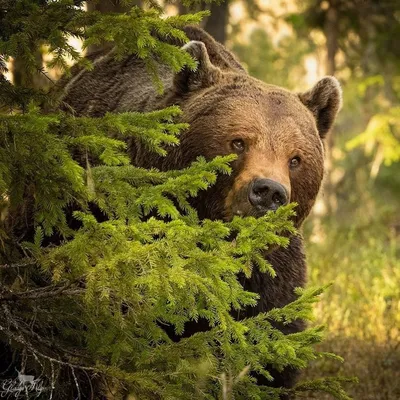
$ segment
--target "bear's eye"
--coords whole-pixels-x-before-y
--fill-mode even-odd
[[[241,139],[236,139],[232,141],[231,144],[232,149],[237,153],[242,153],[245,149],[245,144],[243,140]]]
[[[297,157],[297,156],[290,159],[289,164],[290,169],[294,169],[298,167],[300,164],[300,157]]]

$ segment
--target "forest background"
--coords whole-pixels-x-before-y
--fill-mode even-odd
[[[199,4],[188,9],[181,5],[166,3],[165,10],[169,14],[210,9],[211,15],[202,22],[204,28],[218,40],[234,51],[252,75],[264,81],[298,91],[306,89],[326,74],[334,75],[341,81],[344,95],[343,108],[329,140],[327,167],[325,185],[314,211],[304,227],[309,265],[309,283],[316,285],[334,283],[316,306],[317,324],[322,323],[328,327],[328,337],[320,349],[341,355],[346,360],[343,364],[327,360],[315,362],[307,372],[310,378],[319,376],[322,369],[326,374],[357,375],[360,381],[359,385],[349,385],[348,391],[357,400],[396,400],[400,397],[400,159],[400,2],[396,0],[323,0],[249,1],[232,0],[219,4]],[[125,11],[118,2],[101,1],[91,6],[100,11]],[[16,61],[10,72],[15,83],[24,78],[18,74],[20,69]],[[52,83],[39,74],[35,86],[48,87]],[[54,78],[58,78],[58,70],[47,71]],[[46,60],[46,53],[38,56]],[[93,46],[88,51],[97,49]]]

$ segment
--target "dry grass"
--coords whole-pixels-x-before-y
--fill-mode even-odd
[[[335,337],[326,340],[319,348],[320,351],[333,352],[342,356],[346,360],[343,364],[337,361],[324,359],[317,361],[310,366],[304,374],[303,378],[310,379],[328,375],[355,376],[359,379],[359,384],[351,384],[346,388],[350,396],[357,400],[400,400],[400,343],[382,345],[375,342],[367,342],[352,338]],[[332,399],[330,395],[317,394],[309,397],[311,399],[325,400]]]
[[[331,223],[324,228],[330,233],[320,242],[309,241],[308,246],[309,266],[309,280],[312,285],[318,285],[334,282],[333,286],[327,290],[315,308],[316,324],[324,324],[327,328],[327,337],[319,347],[320,351],[335,353],[345,359],[344,363],[329,359],[321,359],[312,364],[304,374],[305,380],[330,375],[338,375],[359,378],[359,384],[349,384],[346,389],[355,400],[400,400],[400,238],[397,233],[388,229],[387,223],[376,221],[361,221],[355,217],[356,224],[348,226],[337,223]],[[307,398],[323,400],[332,399],[329,395],[316,394]]]

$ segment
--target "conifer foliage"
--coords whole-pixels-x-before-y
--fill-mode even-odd
[[[44,398],[65,399],[131,394],[138,399],[191,399],[195,398],[278,399],[280,390],[256,385],[253,372],[271,378],[266,365],[279,370],[287,366],[302,368],[319,355],[311,345],[321,340],[322,327],[311,328],[301,333],[286,336],[273,327],[273,321],[287,323],[299,318],[310,319],[312,306],[322,289],[299,290],[297,300],[284,308],[241,321],[234,320],[232,311],[257,304],[257,295],[243,290],[238,278],[239,273],[249,276],[255,268],[272,275],[276,274],[261,254],[270,247],[288,245],[287,233],[295,232],[290,220],[294,206],[285,207],[260,219],[235,217],[231,222],[199,220],[187,199],[215,183],[218,173],[228,174],[234,156],[218,157],[208,162],[200,158],[185,170],[163,172],[138,168],[130,163],[126,142],[132,137],[145,143],[149,150],[164,155],[170,146],[179,145],[179,134],[187,125],[176,122],[181,110],[175,107],[146,114],[134,113],[108,114],[101,118],[77,117],[56,111],[45,113],[48,105],[54,106],[53,95],[33,86],[32,75],[47,73],[34,54],[44,49],[53,56],[48,66],[61,68],[68,74],[67,57],[87,68],[92,66],[67,41],[72,35],[83,39],[86,45],[111,42],[117,47],[117,58],[132,53],[145,60],[157,85],[154,58],[178,71],[184,66],[195,68],[195,62],[185,52],[162,41],[165,37],[186,38],[180,28],[189,23],[200,22],[201,14],[162,18],[162,9],[152,1],[147,11],[134,7],[127,14],[101,14],[84,12],[83,2],[75,0],[7,0],[0,3],[0,67],[4,73],[11,58],[22,60],[25,79],[21,85],[13,85],[4,75],[0,75],[0,307],[1,379],[15,375],[15,369],[45,379]],[[347,399],[338,379],[300,383],[298,390],[324,390],[341,399]],[[175,342],[171,337],[184,334],[185,322],[207,320],[210,329]]]

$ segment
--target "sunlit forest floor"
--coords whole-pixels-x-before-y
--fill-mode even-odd
[[[327,329],[327,337],[317,350],[324,352],[332,352],[344,358],[344,363],[325,358],[318,360],[304,373],[303,378],[308,379],[329,375],[338,375],[358,378],[360,383],[347,385],[348,393],[356,400],[400,400],[400,237],[397,225],[390,224],[386,218],[377,223],[376,218],[366,219],[361,223],[356,214],[346,223],[339,221],[324,223],[323,228],[326,234],[322,241],[314,240],[312,223],[306,227],[305,233],[308,237],[309,281],[312,286],[333,282],[316,307],[316,323],[325,325]],[[319,393],[312,397],[320,400],[331,399],[329,395],[323,395]],[[385,216],[393,221],[393,213]]]
[[[372,341],[365,341],[352,337],[339,337],[331,337],[320,346],[318,350],[340,354],[345,360],[343,364],[333,360],[326,361],[326,360],[313,363],[304,376],[306,378],[319,378],[322,372],[324,376],[330,375],[355,376],[360,380],[358,384],[347,385],[346,388],[350,396],[356,400],[396,400],[400,399],[400,353],[399,345],[391,344],[382,344]],[[319,393],[308,398],[324,400],[331,400],[331,396]]]

